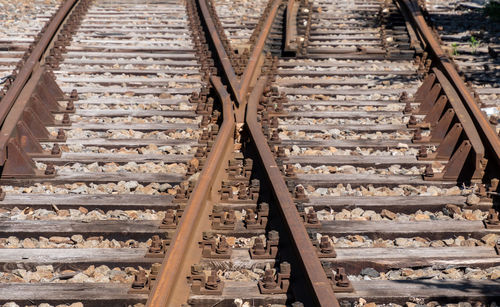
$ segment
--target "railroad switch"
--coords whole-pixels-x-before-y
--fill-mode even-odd
[[[224,236],[221,237],[217,243],[216,239],[213,233],[209,232],[203,232],[203,239],[200,243],[202,250],[202,256],[206,258],[215,259],[230,259],[232,251],[231,246],[227,242]]]
[[[266,203],[261,203],[258,205],[257,216],[256,218],[253,209],[248,209],[246,214],[245,217],[245,225],[247,229],[264,229],[267,225],[267,223],[269,215],[269,205]]]
[[[211,216],[212,222],[212,228],[216,230],[234,230],[236,224],[236,220],[235,211],[232,209],[225,211],[220,207],[219,206],[215,206],[213,210],[213,212]]]
[[[275,279],[274,275],[273,270],[269,269],[266,270],[262,279],[258,283],[259,289],[262,294],[279,294],[286,293],[289,287],[290,281],[291,265],[287,262],[281,262],[280,265],[280,271]]]
[[[215,270],[211,270],[209,275],[207,277],[205,274],[202,267],[199,265],[193,265],[191,268],[191,274],[188,278],[188,282],[191,283],[191,290],[193,294],[204,295],[222,295],[224,284],[217,275],[217,273]]]
[[[250,249],[250,255],[252,259],[275,259],[278,251],[279,237],[279,233],[274,230],[268,233],[267,236],[266,245],[264,246],[263,240],[258,237],[256,238],[254,244]]]
[[[354,290],[350,281],[348,278],[344,268],[342,267],[338,267],[335,271],[331,270],[327,272],[327,276],[329,279],[333,288],[334,292],[339,293],[354,292]]]
[[[337,256],[336,251],[335,253],[334,247],[330,240],[328,236],[324,235],[323,235],[320,240],[319,242],[314,242],[315,247],[316,246],[317,250],[317,254],[319,258],[336,258]]]

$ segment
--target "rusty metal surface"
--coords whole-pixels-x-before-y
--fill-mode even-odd
[[[71,11],[71,10],[78,1],[79,0],[67,0],[60,8],[41,37],[38,43],[34,48],[23,66],[18,73],[16,78],[6,94],[1,100],[0,109],[0,122],[3,126],[9,112],[23,88],[28,81],[35,67],[39,62],[53,39],[55,34],[64,20]]]
[[[208,203],[213,195],[218,190],[213,188],[224,167],[223,162],[227,160],[228,153],[232,151],[234,144],[235,119],[230,96],[224,88],[219,77],[212,77],[211,81],[218,94],[223,106],[223,122],[206,162],[188,202],[178,227],[165,256],[157,279],[157,283],[151,292],[146,306],[178,306],[185,302],[189,293],[186,279],[191,265],[199,259],[201,254],[198,250],[197,242],[201,240],[202,228],[204,223],[208,225],[208,216],[211,209]]]
[[[246,101],[250,86],[253,80],[256,80],[256,74],[260,73],[259,66],[262,62],[263,53],[263,49],[268,36],[271,30],[272,23],[273,23],[279,7],[282,2],[279,0],[274,0],[272,4],[271,9],[268,15],[260,33],[246,67],[242,76],[239,84],[237,98],[240,104],[244,105],[245,101]]]
[[[292,239],[293,247],[304,270],[306,281],[309,286],[311,291],[311,295],[317,306],[339,306],[333,290],[310,239],[301,219],[288,189],[271,151],[268,145],[267,140],[262,131],[262,127],[257,121],[257,104],[264,90],[266,79],[262,77],[257,83],[252,92],[248,101],[246,121],[252,137],[255,143],[260,158],[277,199],[277,204],[282,215],[284,224]]]
[[[297,52],[297,24],[296,22],[298,9],[299,5],[296,0],[288,0],[287,4],[286,15],[286,24],[285,35],[284,52]]]
[[[237,84],[238,80],[228,55],[227,54],[221,39],[215,25],[215,23],[210,13],[208,5],[207,0],[196,0],[202,14],[200,16],[202,20],[205,25],[205,31],[208,31],[208,36],[212,43],[219,61],[222,69],[222,73],[224,73],[232,92],[235,93],[237,90],[238,86]]]
[[[452,62],[440,45],[438,41],[427,24],[417,1],[411,0],[398,0],[407,11],[412,24],[418,31],[419,36],[424,42],[432,58],[436,61],[436,65],[449,80],[457,92],[463,102],[473,121],[476,128],[481,136],[485,145],[492,153],[487,159],[493,159],[497,166],[500,166],[500,139],[494,130],[476,102],[472,94],[454,67]]]
[[[69,125],[69,118],[66,114],[62,122],[55,120],[54,113],[70,113],[74,112],[73,98],[68,98],[69,104],[64,108],[59,105],[58,101],[67,99],[58,86],[51,71],[44,65],[46,54],[55,52],[55,48],[51,48],[61,39],[58,34],[69,19],[76,19],[80,16],[88,2],[76,0],[69,0],[64,2],[46,25],[43,32],[36,38],[18,65],[22,65],[17,73],[14,81],[8,89],[0,104],[0,163],[2,167],[1,178],[16,178],[51,177],[55,176],[55,169],[48,165],[45,171],[38,170],[32,158],[37,157],[53,157],[61,154],[57,150],[51,151],[44,150],[39,142],[44,141],[58,142],[65,141],[64,132],[57,138],[52,137],[46,127],[50,125]],[[79,8],[79,14],[73,14],[75,8]]]
[[[147,306],[176,306],[186,301],[189,291],[185,278],[191,265],[199,259],[201,253],[196,250],[195,242],[200,240],[202,221],[208,217],[208,212],[210,194],[214,192],[214,180],[219,177],[223,163],[234,142],[233,136],[236,122],[230,97],[218,77],[211,77],[212,82],[224,106],[224,117],[222,125],[197,184],[190,198],[175,235],[165,257],[155,285],[147,302]],[[333,290],[305,228],[265,139],[260,126],[256,120],[256,105],[264,89],[265,79],[257,85],[251,95],[253,103],[251,111],[246,120],[249,126],[256,145],[278,201],[283,220],[290,235],[311,291],[312,300],[322,306],[339,306]],[[241,81],[238,80],[217,31],[206,1],[201,0],[197,2],[213,47],[223,70],[222,74],[226,77],[237,104],[238,122],[245,120],[244,115],[247,97],[250,88],[257,80],[264,57],[263,49],[281,2],[277,0],[273,1],[271,8],[256,42]]]

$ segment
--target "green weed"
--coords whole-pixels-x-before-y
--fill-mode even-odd
[[[472,53],[475,54],[480,43],[480,40],[478,40],[473,36],[471,36],[469,44],[472,49]]]
[[[456,43],[452,43],[451,47],[452,45],[453,56],[457,56],[458,54],[458,44]]]

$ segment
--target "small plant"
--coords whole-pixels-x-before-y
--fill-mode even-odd
[[[452,48],[453,56],[457,56],[458,54],[458,44],[456,43],[452,43],[451,47],[452,45]]]
[[[475,54],[480,43],[480,40],[478,40],[473,36],[471,36],[470,40],[470,44],[469,42],[471,49],[472,47],[472,54]]]

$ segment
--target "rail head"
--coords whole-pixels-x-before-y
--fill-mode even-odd
[[[238,83],[238,79],[235,72],[228,55],[225,49],[221,38],[219,34],[213,17],[210,11],[209,7],[208,0],[197,0],[198,7],[201,12],[200,18],[202,19],[202,23],[205,27],[205,30],[208,31],[208,37],[213,48],[216,52],[214,53],[218,60],[225,78],[229,83],[230,89],[232,93],[237,93]]]
[[[191,252],[199,248],[196,244],[201,238],[200,227],[203,227],[203,218],[208,216],[208,204],[212,190],[219,172],[223,170],[223,163],[226,159],[227,153],[232,151],[234,142],[235,118],[231,100],[219,77],[211,76],[210,80],[223,106],[223,122],[211,150],[208,155],[205,165],[190,196],[176,231],[161,265],[156,284],[151,291],[146,306],[178,306],[188,298],[184,296],[187,291],[179,291],[180,287],[186,286],[185,274],[192,264],[198,261],[199,254]]]
[[[297,29],[297,16],[299,5],[296,0],[288,0],[287,4],[286,13],[286,24],[285,35],[284,50],[285,52],[296,53],[298,48],[297,41],[298,36]]]
[[[265,45],[267,39],[271,30],[272,25],[277,15],[278,9],[281,4],[281,0],[271,0],[273,1],[271,5],[270,10],[266,18],[261,31],[255,44],[247,65],[245,68],[239,84],[237,97],[240,104],[244,104],[247,98],[247,94],[249,90],[251,84],[253,80],[256,80],[256,75],[258,72],[259,64],[262,60],[263,52]]]
[[[45,59],[55,60],[46,56],[50,53],[61,50],[74,29],[73,26],[66,27],[70,21],[75,20],[84,15],[90,2],[86,0],[66,0],[60,6],[30,46],[16,68],[14,81],[9,85],[4,97],[2,97],[0,105],[0,165],[2,165],[1,178],[28,178],[51,177],[55,176],[55,170],[52,166],[43,171],[38,169],[32,158],[36,156],[58,156],[61,152],[44,150],[40,141],[65,141],[64,133],[59,133],[57,139],[53,138],[47,128],[48,126],[69,125],[69,116],[65,114],[62,121],[56,120],[55,114],[74,113],[73,101],[78,98],[75,90],[68,98],[56,83],[54,77],[45,64]],[[58,102],[66,99],[69,103],[64,107],[60,106]],[[62,31],[66,33],[62,36],[58,34]]]
[[[0,108],[0,125],[3,125],[12,107],[26,84],[30,78],[35,68],[36,68],[53,39],[58,30],[61,26],[63,22],[71,12],[73,7],[77,4],[79,0],[66,0],[59,9],[54,17],[48,25],[18,73],[14,81],[4,97],[1,99]]]
[[[290,236],[292,245],[303,270],[306,283],[309,287],[314,304],[318,306],[332,306],[336,307],[340,306],[335,295],[330,282],[328,279],[301,219],[288,189],[267,142],[267,139],[262,131],[262,127],[257,120],[257,106],[262,95],[267,81],[267,77],[261,77],[257,82],[250,95],[247,106],[246,123],[253,141],[257,149],[257,153],[264,168],[274,194],[278,208],[283,218],[283,225]]]

